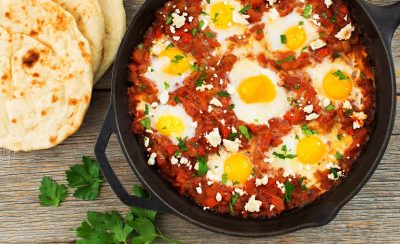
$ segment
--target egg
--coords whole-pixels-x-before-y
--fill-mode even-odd
[[[204,12],[208,14],[200,15],[200,21],[204,22],[203,28],[209,26],[211,30],[218,34],[216,37],[219,43],[224,44],[224,40],[232,36],[237,35],[243,35],[249,23],[246,19],[248,16],[239,12],[245,7],[239,1],[231,0],[212,0],[205,2],[204,0],[203,5]]]
[[[330,100],[335,103],[340,102],[347,100],[352,100],[358,105],[361,110],[362,106],[362,94],[361,89],[357,87],[356,83],[354,82],[354,78],[357,78],[360,72],[349,64],[347,64],[342,58],[336,58],[333,62],[329,59],[324,59],[322,63],[319,63],[313,66],[305,68],[305,70],[311,78],[313,87],[317,90],[318,95],[321,100],[326,98]]]
[[[206,176],[208,180],[216,182],[222,182],[227,185],[241,185],[245,184],[247,180],[251,178],[251,174],[253,170],[253,165],[250,157],[248,153],[241,151],[235,153],[231,153],[224,150],[220,150],[219,155],[215,154],[209,155],[207,162],[208,170]]]
[[[154,133],[158,133],[167,137],[175,144],[178,144],[179,142],[178,138],[191,138],[195,136],[195,128],[193,125],[193,119],[186,112],[183,105],[179,104],[175,106],[167,105],[160,105],[155,108],[151,108],[149,105],[145,105],[149,111],[148,115],[150,119],[150,126],[154,132]]]
[[[287,100],[285,89],[282,87],[278,86],[279,78],[278,74],[271,70],[260,66],[257,62],[248,59],[244,59],[235,63],[229,75],[230,84],[228,84],[228,90],[231,94],[232,103],[234,104],[234,111],[238,119],[239,119],[247,123],[262,124],[268,124],[268,120],[275,117],[281,117],[290,109],[290,105]]]
[[[183,81],[192,73],[191,65],[195,63],[194,58],[189,54],[187,54],[175,47],[165,38],[161,38],[154,42],[150,50],[150,65],[147,71],[144,75],[146,78],[154,82],[158,89],[159,95],[166,91],[171,92],[175,90],[179,87],[183,85]]]
[[[300,53],[304,47],[309,45],[309,43],[319,38],[318,27],[309,19],[303,17],[298,11],[294,10],[289,14],[283,17],[280,17],[279,14],[272,14],[278,11],[274,9],[270,9],[265,15],[264,13],[263,21],[266,22],[265,29],[265,37],[269,50],[274,51],[293,51],[297,53]]]
[[[352,142],[352,137],[344,135],[339,141],[338,138],[338,131],[341,125],[335,125],[329,133],[325,134],[307,134],[303,133],[301,125],[293,128],[290,134],[282,138],[282,143],[278,146],[265,153],[266,157],[265,161],[269,163],[271,167],[277,169],[281,168],[284,169],[284,176],[295,176],[306,177],[305,185],[309,186],[313,185],[318,187],[319,185],[318,179],[316,179],[315,174],[318,170],[323,171],[327,169],[329,165],[337,164],[338,159],[351,144]]]

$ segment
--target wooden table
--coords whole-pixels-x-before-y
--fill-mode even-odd
[[[53,149],[38,152],[26,153],[14,153],[0,149],[0,243],[12,242],[17,243],[70,243],[74,241],[75,235],[74,229],[85,219],[85,215],[88,210],[101,211],[117,210],[121,212],[125,212],[129,209],[117,199],[107,183],[103,186],[99,201],[80,201],[70,196],[59,208],[47,207],[41,207],[38,202],[38,191],[39,183],[43,176],[50,176],[61,183],[65,183],[65,170],[74,164],[79,163],[83,155],[93,156],[93,148],[109,103],[110,91],[110,71],[96,87],[94,92],[91,106],[80,131],[61,145]],[[400,111],[398,111],[394,130],[389,146],[383,159],[372,178],[354,199],[345,206],[331,223],[323,227],[311,229],[306,229],[280,237],[260,239],[235,238],[213,233],[188,223],[176,216],[164,214],[159,216],[158,221],[161,230],[170,236],[188,243],[263,243],[270,241],[282,243],[323,242],[337,242],[342,241],[358,243],[376,242],[387,243],[400,243]],[[138,182],[126,162],[118,144],[116,138],[112,138],[107,152],[115,170],[127,188]],[[400,83],[400,30],[394,35],[393,50],[393,55],[395,59],[397,82]],[[144,0],[125,0],[129,22]],[[375,4],[385,4],[393,2],[392,0],[374,0]]]

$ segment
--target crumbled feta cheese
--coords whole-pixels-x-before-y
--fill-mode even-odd
[[[197,162],[194,167],[195,170],[198,170],[199,168],[199,163]]]
[[[268,176],[266,175],[264,175],[263,178],[259,179],[257,177],[256,182],[256,187],[259,186],[263,185],[267,185],[268,183]]]
[[[266,163],[272,163],[273,162],[273,158],[265,158],[262,160]]]
[[[211,186],[213,183],[213,181],[209,181],[208,180],[207,185]]]
[[[222,107],[224,105],[216,98],[212,98],[210,102],[210,104],[218,107]]]
[[[189,165],[190,163],[190,162],[187,158],[183,157],[181,157],[179,163],[183,165]]]
[[[209,105],[208,107],[208,111],[209,113],[212,112],[213,108]]]
[[[347,100],[345,100],[342,105],[342,108],[345,109],[350,109],[348,110],[352,109],[352,107],[351,103]]]
[[[320,39],[318,39],[316,40],[311,42],[310,45],[310,46],[312,50],[316,50],[321,48],[325,46],[326,46],[326,42]]]
[[[218,202],[222,200],[222,195],[218,192],[216,195],[216,199]]]
[[[249,212],[259,212],[260,210],[260,206],[261,208],[262,202],[260,201],[255,199],[256,196],[254,195],[252,195],[249,199],[247,203],[245,205],[245,210]]]
[[[203,31],[207,28],[209,24],[209,20],[206,18],[200,18],[199,21],[203,21],[203,26],[201,27],[201,31]]]
[[[325,98],[322,102],[322,106],[325,107],[329,106],[330,104],[330,100],[327,98]]]
[[[232,126],[231,129],[232,133],[237,133],[237,129],[236,128]]]
[[[149,129],[146,129],[145,132],[148,133],[153,134],[153,131]]]
[[[162,104],[166,104],[169,100],[169,95],[168,91],[163,91],[160,96],[159,99],[160,99],[160,103]]]
[[[198,124],[198,122],[196,121],[194,122],[192,122],[191,125],[193,128],[197,128]]]
[[[275,205],[271,204],[270,207],[270,211],[272,211],[275,207]]]
[[[174,26],[170,26],[170,30],[173,35],[174,33],[175,35],[176,31]]]
[[[355,29],[355,27],[350,23],[348,24],[339,31],[339,32],[334,36],[340,40],[348,40],[351,36],[352,33]]]
[[[307,121],[313,120],[319,118],[319,115],[315,113],[314,113],[307,115],[306,118]]]
[[[218,128],[214,128],[214,130],[204,135],[208,142],[212,147],[216,147],[221,144],[221,137],[219,133],[219,129]]]
[[[213,86],[212,84],[206,84],[208,85],[203,84],[202,86],[198,87],[196,87],[196,91],[199,91],[204,92],[206,90],[210,90],[214,87]]]
[[[193,21],[194,17],[193,16],[189,16],[188,19],[189,23],[191,23]]]
[[[153,152],[150,156],[148,160],[148,165],[155,165],[155,161],[157,154]]]
[[[283,192],[281,193],[285,193],[285,188],[284,184],[279,182],[280,181],[276,181],[276,184],[278,188]]]
[[[367,119],[367,115],[363,112],[354,112],[352,116],[353,119],[355,119],[353,123],[353,129],[357,129],[362,127],[364,124],[364,120]]]
[[[144,137],[144,146],[147,147],[149,146],[150,139],[148,137]]]
[[[202,194],[202,190],[201,186],[197,186],[199,187],[196,187],[196,190],[198,194]]]
[[[324,2],[328,9],[333,3],[332,0],[325,0]]]
[[[235,187],[234,192],[239,194],[239,196],[242,196],[246,194],[246,193],[243,189],[237,188],[236,189]]]
[[[221,119],[220,121],[222,125],[225,125],[225,119]]]
[[[233,12],[232,21],[235,23],[246,25],[250,24],[249,23],[247,20],[247,18],[251,17],[248,15],[244,15],[239,12],[235,11]]]
[[[304,107],[303,110],[305,112],[309,114],[313,112],[313,105],[308,105]]]
[[[333,168],[341,170],[340,169],[342,168],[340,166],[335,164],[331,162],[330,162],[326,164],[326,168],[329,169]]]
[[[345,22],[346,21],[348,20],[348,16],[347,14],[344,18]]]
[[[223,139],[223,144],[225,148],[228,152],[238,152],[239,150],[240,144],[240,140],[236,139],[235,141],[227,140],[228,139]]]
[[[170,162],[171,160],[171,164],[174,165],[178,164],[178,159],[174,156],[172,156]]]

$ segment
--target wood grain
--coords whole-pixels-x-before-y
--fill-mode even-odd
[[[108,106],[110,91],[110,71],[96,87],[91,106],[80,131],[61,145],[54,149],[38,152],[16,154],[5,150],[0,150],[0,243],[73,243],[75,236],[74,230],[85,217],[86,211],[90,210],[99,211],[106,211],[117,210],[121,212],[127,212],[128,208],[119,202],[107,184],[102,188],[99,200],[86,202],[70,197],[59,208],[41,207],[38,202],[38,187],[42,176],[51,176],[60,183],[65,183],[65,171],[70,166],[80,162],[80,158],[84,155],[93,156],[93,148]],[[160,227],[166,234],[187,243],[294,243],[400,243],[400,143],[400,111],[397,107],[396,123],[389,146],[382,161],[371,179],[358,195],[345,206],[331,223],[323,227],[305,230],[279,237],[254,239],[230,237],[210,232],[193,225],[173,215],[163,214],[159,216],[158,221]],[[107,152],[114,169],[127,189],[138,182],[127,164],[116,139],[112,137]],[[397,82],[400,83],[400,30],[394,36],[393,49],[397,73]],[[125,0],[129,22],[143,1]],[[381,0],[374,0],[378,4],[387,4],[395,1]]]

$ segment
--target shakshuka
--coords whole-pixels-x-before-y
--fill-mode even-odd
[[[155,20],[144,36],[142,42],[135,47],[129,67],[131,131],[141,140],[148,155],[148,167],[157,167],[161,175],[182,195],[191,199],[203,209],[219,213],[247,217],[274,217],[287,210],[303,206],[311,202],[340,183],[351,171],[352,165],[368,139],[374,116],[374,73],[369,61],[360,30],[352,19],[348,6],[340,0],[171,0],[156,12]]]

